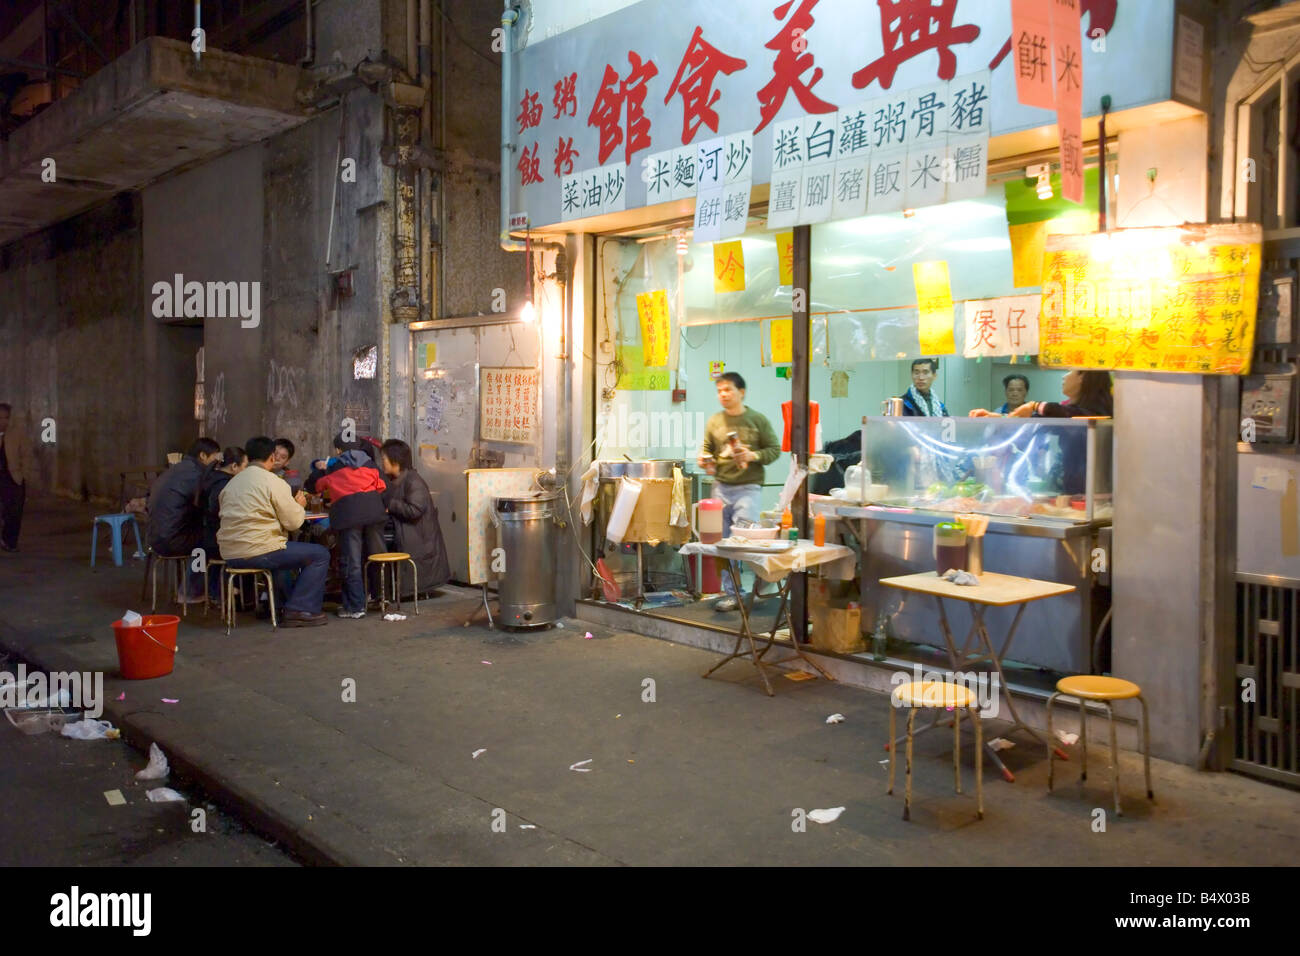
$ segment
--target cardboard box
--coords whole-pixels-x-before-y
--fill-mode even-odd
[[[666,543],[679,546],[687,542],[691,534],[689,527],[671,526],[669,522],[673,479],[638,479],[642,489],[623,539],[625,543],[642,542],[652,544]],[[686,506],[688,518],[691,506],[689,484],[686,493]]]
[[[833,582],[810,577],[808,584],[808,601],[811,630],[810,641],[813,648],[841,654],[850,654],[866,651],[866,643],[861,631],[861,609],[847,597],[836,597]]]

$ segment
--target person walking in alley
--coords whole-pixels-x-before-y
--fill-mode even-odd
[[[338,613],[341,618],[357,619],[364,617],[367,603],[363,569],[364,555],[385,552],[383,529],[386,517],[382,494],[386,487],[377,467],[360,442],[346,441],[341,434],[335,436],[336,457],[327,461],[317,460],[305,485],[308,494],[328,494],[330,529],[338,534],[343,580],[343,604]]]
[[[35,476],[35,464],[31,448],[24,430],[13,418],[11,404],[0,402],[0,551],[17,552],[18,542],[26,495],[27,479]]]
[[[282,627],[320,626],[327,622],[321,608],[329,562],[329,551],[321,545],[288,540],[288,533],[300,528],[305,518],[305,495],[301,490],[294,496],[285,481],[273,474],[275,445],[270,437],[261,436],[250,439],[244,446],[249,464],[231,478],[219,495],[220,526],[215,537],[228,568],[255,568],[276,571],[300,571],[284,606]]]
[[[182,459],[163,474],[152,489],[149,502],[149,544],[155,554],[162,556],[189,556],[193,549],[201,545],[203,532],[203,510],[200,502],[202,482],[209,468],[220,456],[220,444],[207,437],[196,439]],[[191,575],[189,595],[182,595],[182,599],[190,603],[204,601],[202,579]]]
[[[713,494],[723,502],[723,535],[730,535],[732,523],[743,518],[757,525],[760,517],[764,466],[774,463],[780,454],[780,444],[768,419],[761,413],[744,405],[746,382],[738,373],[726,372],[716,381],[717,396],[723,410],[708,418],[697,464],[716,475]],[[718,611],[734,611],[743,595],[737,595],[730,575],[722,573],[722,582],[725,593],[713,606]]]

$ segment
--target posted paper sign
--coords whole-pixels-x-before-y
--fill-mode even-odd
[[[983,300],[969,300],[964,303],[965,319],[965,340],[963,354],[965,358],[1034,354],[1038,352],[1038,330],[1041,295],[1001,297]]]
[[[788,231],[779,233],[776,236],[779,265],[779,285],[793,285],[793,233]]]
[[[636,302],[641,331],[644,363],[647,367],[662,367],[668,364],[670,345],[670,324],[666,290],[656,290],[652,292],[637,294]]]
[[[1012,47],[1011,56],[1015,66],[1017,98],[1020,103],[1049,110],[1055,107],[1052,62],[1051,0],[1011,0],[1012,32]]]
[[[1254,342],[1263,231],[1258,224],[1224,224],[1124,230],[1085,236],[1054,235],[1046,238],[1040,318],[1040,365],[1096,369],[1133,369],[1202,374],[1248,374]]]
[[[771,355],[773,364],[788,364],[792,362],[792,319],[771,319],[770,324]]]
[[[738,240],[713,244],[715,288],[715,293],[744,291],[745,285],[744,258],[742,242]]]
[[[1056,76],[1055,89],[1058,125],[1061,139],[1060,152],[1062,195],[1069,201],[1082,204],[1084,196],[1084,183],[1081,133],[1082,129],[1082,66],[1080,0],[1052,0],[1051,22]]]
[[[529,444],[535,444],[538,403],[538,369],[500,367],[481,369],[480,402],[480,436],[484,440]]]
[[[953,354],[955,350],[953,322],[953,306],[948,267],[945,260],[913,263],[914,282],[916,286],[919,315],[919,340],[921,353],[927,355]]]

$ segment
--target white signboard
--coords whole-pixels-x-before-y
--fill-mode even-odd
[[[963,353],[965,358],[1036,354],[1038,350],[1038,324],[1041,295],[1023,295],[965,301],[965,343]]]
[[[538,370],[518,367],[481,368],[480,393],[480,436],[482,440],[529,444],[537,444],[538,389]]]

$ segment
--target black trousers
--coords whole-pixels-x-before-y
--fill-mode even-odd
[[[18,540],[25,501],[25,483],[14,483],[9,471],[0,472],[0,542],[9,547],[16,548]]]

